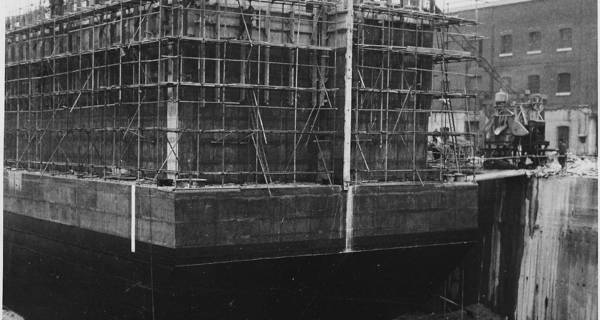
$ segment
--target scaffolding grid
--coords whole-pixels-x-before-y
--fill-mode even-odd
[[[443,161],[434,166],[426,161],[428,137],[436,135],[426,127],[433,100],[441,101],[451,131],[444,133],[450,140],[472,134],[454,130],[452,100],[474,98],[465,88],[451,91],[448,85],[434,86],[435,74],[447,85],[449,78],[466,76],[448,71],[446,64],[474,59],[470,53],[448,49],[451,26],[472,22],[441,14],[433,1],[354,1],[353,6],[339,1],[147,0],[67,0],[62,8],[39,9],[7,19],[5,156],[7,165],[30,170],[71,172],[86,176],[196,182],[201,184],[292,183],[303,182],[338,183],[342,180],[345,110],[345,86],[346,39],[352,39],[350,165],[353,183],[365,181],[417,181],[441,179],[444,172],[465,168],[455,149],[450,167]],[[352,28],[343,25],[344,19],[353,14]]]

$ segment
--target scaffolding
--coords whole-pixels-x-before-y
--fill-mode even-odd
[[[435,111],[443,114],[449,130],[443,134],[457,145],[457,137],[474,135],[468,132],[457,132],[453,116],[457,112],[471,112],[467,110],[454,110],[451,102],[457,99],[468,100],[476,97],[465,88],[450,88],[451,78],[463,78],[468,75],[448,71],[448,63],[474,60],[474,56],[469,52],[448,49],[451,44],[449,27],[474,22],[441,14],[432,1],[425,9],[422,1],[404,1],[415,4],[408,8],[394,5],[389,2],[385,5],[380,2],[362,2],[355,4],[356,34],[354,44],[355,58],[353,116],[354,156],[355,180],[393,181],[402,180],[417,181],[443,179],[442,175],[450,167],[459,171],[470,154],[459,154],[457,149],[448,149],[453,156],[444,154],[442,160],[435,167],[427,163],[427,147],[429,138],[441,134],[428,129],[428,118],[433,111],[431,107],[435,99],[442,101],[443,108]],[[440,85],[433,84],[435,76],[440,79]],[[453,163],[447,163],[449,158],[454,159]]]
[[[222,184],[259,184],[313,182],[330,184],[369,181],[439,180],[449,167],[433,167],[426,162],[428,129],[427,122],[433,99],[444,100],[444,113],[452,120],[452,100],[473,98],[466,90],[450,90],[447,85],[433,88],[433,74],[438,74],[448,83],[447,63],[475,58],[468,52],[449,50],[449,27],[473,22],[441,14],[433,1],[343,2],[339,1],[155,0],[66,0],[62,8],[39,9],[7,19],[6,52],[6,110],[5,153],[6,165],[43,172],[55,171],[107,178],[147,179],[159,183]],[[445,134],[452,139],[469,134],[451,130]]]

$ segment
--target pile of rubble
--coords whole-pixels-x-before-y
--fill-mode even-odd
[[[576,156],[572,154],[567,154],[566,164],[564,168],[560,165],[558,156],[555,152],[549,155],[546,165],[539,167],[529,173],[537,177],[546,177],[555,175],[566,176],[570,175],[575,176],[598,176],[597,158],[593,157],[586,157]]]

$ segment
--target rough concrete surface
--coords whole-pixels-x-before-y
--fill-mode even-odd
[[[480,229],[483,236],[481,240],[484,256],[481,260],[481,281],[480,298],[496,312],[512,319],[597,319],[597,205],[598,179],[593,177],[561,176],[552,176],[547,178],[531,177],[517,177],[484,181],[480,182]]]
[[[534,179],[531,183],[532,199],[525,203],[524,251],[520,269],[518,300],[515,319],[597,319],[597,265],[598,261],[597,204],[598,182],[597,178],[564,177],[553,177],[549,179]]]
[[[24,320],[24,318],[19,315],[11,310],[3,309],[2,312],[2,319],[5,320]]]
[[[501,316],[492,312],[492,311],[481,304],[475,304],[464,307],[460,310],[454,311],[450,311],[445,313],[405,315],[399,316],[393,320],[503,320],[505,319]]]
[[[365,250],[436,244],[473,240],[477,225],[477,185],[473,183],[431,183],[422,185],[411,183],[381,183],[354,186],[355,193],[346,192],[338,185],[292,184],[265,186],[240,186],[181,189],[143,185],[136,186],[135,225],[137,241],[174,249],[185,249],[188,257],[194,256],[206,258],[219,256],[226,260],[233,256],[248,259],[269,256],[336,253],[346,250]],[[7,212],[129,239],[131,235],[131,183],[98,179],[81,179],[74,176],[53,176],[10,170],[4,174],[5,198],[4,208]],[[349,194],[352,198],[352,208],[347,208]],[[354,243],[357,247],[347,247],[346,243]]]

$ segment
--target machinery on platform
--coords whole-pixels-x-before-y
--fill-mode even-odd
[[[501,89],[495,96],[495,106],[485,125],[485,144],[483,151],[485,159],[484,167],[491,169],[525,168],[536,167],[546,161],[546,151],[553,151],[548,148],[549,142],[545,140],[545,130],[544,107],[546,96],[539,94],[528,94],[520,101],[510,100],[508,93]]]

